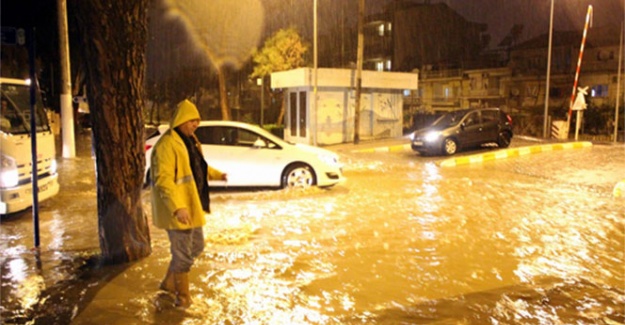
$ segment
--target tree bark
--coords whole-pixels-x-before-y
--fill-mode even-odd
[[[150,235],[147,219],[142,206],[141,193],[145,165],[144,140],[144,123],[142,113],[144,105],[144,94],[145,56],[147,40],[147,16],[148,0],[115,1],[103,0],[76,1],[83,39],[81,44],[86,62],[88,92],[93,124],[93,132],[96,160],[99,237],[103,261],[114,264],[134,261],[147,256],[151,253]]]
[[[222,115],[222,119],[227,121],[231,119],[230,109],[228,103],[225,70],[224,72],[225,67],[218,67],[217,70],[219,83],[220,103]]]

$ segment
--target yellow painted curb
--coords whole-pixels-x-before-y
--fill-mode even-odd
[[[366,153],[387,152],[395,152],[400,151],[411,150],[410,145],[411,144],[406,144],[402,145],[398,145],[382,147],[371,148],[365,149],[361,149],[352,151],[352,152],[361,153]]]
[[[510,148],[493,152],[483,153],[466,156],[455,158],[451,158],[443,160],[438,164],[442,167],[451,167],[455,166],[475,163],[479,163],[492,160],[538,153],[570,149],[586,148],[592,146],[592,142],[571,142],[567,143],[561,143],[514,148]]]

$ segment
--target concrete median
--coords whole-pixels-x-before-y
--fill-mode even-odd
[[[472,155],[450,158],[443,160],[438,164],[442,167],[451,167],[460,165],[464,165],[500,159],[538,153],[563,150],[585,148],[593,146],[591,142],[571,142],[567,143],[559,143],[539,145],[505,149],[492,152],[482,153]]]

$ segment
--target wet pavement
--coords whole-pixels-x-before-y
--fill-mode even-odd
[[[625,146],[600,145],[567,151],[549,152],[474,165],[443,168],[438,165],[445,157],[421,157],[409,151],[355,153],[356,149],[406,144],[407,138],[330,146],[344,159],[347,182],[328,190],[237,192],[214,192],[211,199],[213,211],[205,228],[207,248],[191,272],[194,306],[183,313],[170,307],[172,300],[156,291],[169,260],[167,237],[162,230],[151,228],[153,254],[137,262],[118,266],[101,266],[95,257],[99,251],[93,165],[87,141],[78,143],[78,158],[60,161],[61,194],[41,205],[42,246],[39,251],[32,250],[32,223],[28,212],[2,219],[2,309],[3,324],[479,324],[625,324],[625,201],[610,196],[615,183],[625,178]],[[536,144],[532,139],[517,138],[512,147]],[[144,192],[144,207],[149,214],[149,191]],[[470,154],[493,150],[484,148]]]

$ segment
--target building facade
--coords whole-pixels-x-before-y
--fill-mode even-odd
[[[364,37],[365,41],[364,52],[365,59],[364,63],[365,69],[380,71],[392,71],[409,72],[427,66],[438,68],[457,68],[475,60],[488,43],[489,37],[486,33],[487,25],[469,21],[450,8],[444,3],[416,3],[412,1],[393,1],[388,5],[383,13],[373,15],[367,18],[364,28]]]
[[[387,8],[385,13],[369,17],[365,37],[365,60],[369,69],[389,71],[419,71],[420,88],[404,98],[404,129],[415,129],[430,121],[427,117],[462,108],[495,106],[503,109],[515,117],[515,133],[542,136],[546,100],[548,124],[553,120],[566,120],[575,94],[573,90],[583,31],[555,31],[553,35],[549,90],[546,89],[548,34],[544,34],[520,43],[515,42],[507,47],[485,51],[485,42],[489,41],[484,26],[467,21],[444,4],[417,4],[398,1]],[[577,83],[579,87],[588,87],[587,108],[584,119],[590,123],[585,131],[589,133],[607,132],[614,121],[617,96],[623,100],[623,87],[617,87],[618,81],[619,40],[621,33],[619,26],[603,26],[589,29],[583,54],[580,72]]]

